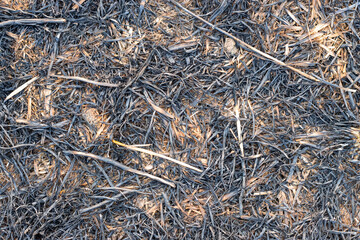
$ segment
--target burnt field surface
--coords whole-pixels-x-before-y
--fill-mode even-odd
[[[360,126],[359,121],[360,93],[360,1],[322,0],[158,0],[97,0],[0,0],[0,239],[360,239]]]

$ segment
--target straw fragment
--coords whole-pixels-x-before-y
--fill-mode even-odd
[[[120,146],[127,148],[131,150],[140,152],[165,159],[175,163],[184,167],[189,168],[198,172],[202,172],[202,170],[198,168],[192,166],[188,164],[175,159],[158,153],[153,152],[149,150],[144,149],[137,147],[136,147],[119,142],[115,140],[112,140],[112,142]]]
[[[11,98],[22,91],[23,90],[39,78],[40,77],[35,77],[31,79],[19,87],[8,95],[5,99],[5,101],[9,100]]]

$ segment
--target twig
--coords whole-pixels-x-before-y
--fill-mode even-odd
[[[149,178],[160,182],[168,185],[174,188],[175,188],[175,184],[156,176],[137,170],[126,166],[118,162],[108,158],[103,157],[89,153],[77,151],[64,151],[65,154],[71,154],[81,156],[89,157],[115,166],[120,168],[125,171],[131,172],[139,175],[144,176]]]
[[[198,172],[202,172],[202,170],[192,166],[188,164],[172,158],[166,156],[158,153],[153,152],[149,150],[144,149],[128,145],[125,144],[117,141],[116,140],[112,140],[112,142],[118,145],[129,149],[134,151],[138,151],[144,153],[162,158],[168,160],[184,167],[192,169]]]
[[[53,18],[55,19],[48,18],[45,18],[41,19],[24,19],[10,20],[2,22],[0,22],[0,27],[3,27],[11,25],[30,25],[38,24],[57,23],[65,23],[66,21],[66,19],[62,18]]]
[[[83,7],[81,4],[82,4],[86,1],[84,0],[77,1],[73,0],[71,0],[75,3],[74,4],[72,8],[74,10],[76,10],[80,7],[84,8]]]
[[[115,84],[102,82],[92,81],[94,80],[89,80],[85,78],[73,76],[54,75],[50,75],[53,77],[61,78],[66,79],[82,81],[88,83],[100,86],[109,87],[119,87],[119,84]]]
[[[197,43],[199,42],[193,41],[192,42],[188,42],[172,45],[168,47],[168,50],[171,51],[175,51],[180,50],[186,48],[193,47],[199,44]]]
[[[106,200],[103,201],[90,207],[79,210],[79,213],[82,214],[96,209],[114,201],[120,199],[118,198],[124,197],[124,195],[129,193],[138,192],[137,190],[129,190],[124,192],[123,192],[112,197],[112,199]]]
[[[313,76],[306,73],[285,63],[270,55],[248,44],[236,37],[224,30],[216,26],[197,15],[192,12],[181,5],[174,0],[167,0],[169,1],[190,15],[196,18],[210,26],[212,28],[233,39],[238,42],[240,46],[246,50],[259,55],[281,66],[287,67],[289,69],[308,79],[312,80],[316,82],[321,82],[330,86],[332,86],[343,90],[352,92],[356,92],[356,90],[345,88],[342,87],[332,83],[328,82],[317,76]]]

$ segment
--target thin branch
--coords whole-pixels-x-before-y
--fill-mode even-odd
[[[81,156],[88,157],[107,163],[115,166],[120,168],[125,171],[131,172],[139,175],[144,176],[149,178],[160,182],[168,185],[174,188],[175,188],[175,184],[156,176],[128,167],[118,162],[108,158],[103,157],[89,153],[77,151],[64,151],[65,154],[71,154]]]

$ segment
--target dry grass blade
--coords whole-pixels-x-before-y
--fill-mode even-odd
[[[116,140],[112,140],[112,142],[120,146],[127,148],[131,150],[140,152],[165,159],[175,163],[184,167],[189,168],[198,172],[202,172],[202,170],[185,163],[167,156],[144,149],[128,145],[125,144],[117,141]]]
[[[64,151],[65,154],[71,154],[80,156],[89,157],[112,165],[120,168],[125,171],[131,172],[139,175],[144,176],[149,178],[160,182],[168,185],[174,188],[175,186],[175,184],[173,183],[156,176],[137,170],[126,166],[118,162],[108,158],[103,157],[89,153],[77,151]]]
[[[35,77],[31,79],[19,87],[8,95],[5,99],[5,101],[6,101],[14,96],[19,93],[31,84],[39,78],[40,77]]]
[[[56,18],[52,19],[45,18],[41,19],[24,19],[10,20],[2,22],[0,22],[0,27],[3,27],[13,25],[31,25],[38,24],[57,23],[66,23],[66,19],[62,18]]]
[[[148,102],[152,107],[154,110],[158,112],[171,119],[173,119],[176,117],[174,116],[163,109],[157,106],[151,99],[146,91],[144,92],[145,96],[145,97]]]
[[[287,67],[289,69],[308,79],[318,82],[321,82],[330,86],[331,86],[342,89],[343,90],[352,92],[356,92],[356,90],[345,88],[342,87],[332,83],[328,82],[317,76],[315,77],[304,72],[287,64],[264,52],[259,50],[256,48],[248,44],[236,37],[224,30],[216,26],[197,15],[192,12],[184,7],[180,4],[173,0],[168,0],[172,3],[187,13],[205,23],[211,27],[212,28],[233,39],[238,42],[241,47],[251,52],[261,56],[281,66]]]
[[[246,156],[244,154],[243,137],[242,128],[240,120],[239,103],[239,101],[235,106],[235,110],[234,108],[235,113],[237,129],[238,136],[238,140],[240,147],[241,155],[242,157]]]
[[[95,81],[80,77],[72,76],[53,75],[51,75],[52,77],[63,78],[63,79],[76,80],[100,86],[109,87],[119,87],[119,84],[114,84],[110,83],[100,82]]]

